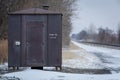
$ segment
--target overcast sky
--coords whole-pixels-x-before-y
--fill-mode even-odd
[[[73,30],[72,28],[72,33],[77,33],[81,30],[84,29],[88,29],[88,28],[90,24],[94,24],[96,27],[96,29],[101,26],[105,27],[103,28],[107,27],[115,31],[117,31],[117,26],[119,22],[120,24],[120,0],[76,0],[76,3],[73,4],[75,5],[71,6],[75,9],[73,13],[75,14],[71,17],[72,24]]]

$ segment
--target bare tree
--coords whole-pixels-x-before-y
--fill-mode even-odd
[[[107,27],[106,26],[105,33],[105,42],[107,43],[111,43],[112,42],[111,39],[113,32],[112,30]]]
[[[80,40],[87,40],[88,39],[88,35],[87,31],[84,30],[80,31],[77,35],[77,39]]]
[[[106,29],[100,28],[99,27],[98,37],[98,41],[102,43],[115,44],[116,44],[117,39],[116,34],[112,31],[114,30],[112,30],[107,27]]]
[[[120,45],[120,22],[118,25],[118,34],[117,32],[118,36],[118,42]]]
[[[88,36],[89,40],[95,41],[96,39],[96,27],[92,22],[89,26],[87,33],[88,31]]]
[[[99,28],[98,31],[98,41],[100,42],[104,42],[105,36],[105,30],[103,28]]]
[[[6,39],[7,37],[7,16],[8,12],[18,10],[22,8],[22,6],[21,6],[24,2],[24,0],[0,0],[0,39]]]

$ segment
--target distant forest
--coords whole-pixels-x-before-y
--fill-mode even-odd
[[[7,39],[7,34],[8,18],[8,13],[11,12],[24,9],[33,8],[42,8],[42,5],[47,4],[51,7],[48,9],[54,11],[58,11],[62,13],[63,13],[63,17],[62,32],[63,37],[62,40],[63,46],[68,46],[70,41],[69,35],[71,31],[71,29],[70,16],[72,15],[72,11],[70,7],[71,5],[75,0],[0,0],[0,37],[1,41],[3,39]]]
[[[94,29],[96,29],[94,25],[90,25],[89,29],[87,30],[83,30],[76,34],[72,34],[71,38],[75,40],[83,41],[88,42],[94,42],[108,44],[120,44],[120,24],[118,24],[118,28],[117,32],[116,32],[112,30],[107,27],[106,28],[102,28],[102,25],[100,28],[99,27],[97,31]]]

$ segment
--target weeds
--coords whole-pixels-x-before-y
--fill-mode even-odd
[[[8,41],[6,40],[0,40],[0,64],[3,63],[7,62],[7,58],[8,54],[7,55],[8,51]]]

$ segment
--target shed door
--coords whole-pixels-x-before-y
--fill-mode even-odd
[[[38,66],[43,65],[44,62],[43,57],[44,59],[43,55],[43,51],[42,48],[44,44],[43,41],[42,37],[43,38],[42,34],[43,36],[43,28],[42,30],[43,26],[43,23],[39,21],[29,21],[26,23],[27,27],[27,34],[26,32],[27,36],[25,37],[27,37],[26,41],[27,47],[26,45],[27,49],[27,65],[34,65],[35,66],[40,65]]]

